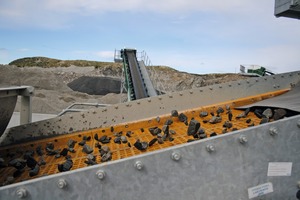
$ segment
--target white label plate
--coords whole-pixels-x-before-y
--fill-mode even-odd
[[[291,176],[292,168],[292,162],[269,162],[268,167],[268,172],[267,176]]]
[[[250,199],[260,196],[273,192],[273,186],[271,182],[267,182],[269,183],[265,183],[254,187],[248,188],[248,195],[249,199]]]

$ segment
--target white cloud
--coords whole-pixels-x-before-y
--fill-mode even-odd
[[[233,14],[238,12],[240,14],[254,10],[261,10],[262,5],[261,1],[249,1],[231,0],[221,1],[193,0],[163,0],[165,1],[157,0],[116,0],[112,1],[104,0],[9,0],[9,1],[0,1],[0,22],[7,26],[15,24],[23,26],[35,26],[45,28],[61,28],[67,25],[72,19],[76,19],[78,16],[97,15],[109,12],[117,12],[121,11],[124,12],[128,11],[133,12],[148,12],[168,14],[174,14],[196,12],[214,12],[216,13],[225,12]]]
[[[113,60],[114,56],[114,51],[98,51],[93,53],[95,54],[95,55],[103,59],[109,59]]]

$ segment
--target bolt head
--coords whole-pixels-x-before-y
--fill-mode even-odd
[[[67,181],[66,183],[65,179],[59,179],[57,183],[57,186],[61,189],[63,189],[67,187]]]
[[[207,151],[210,152],[214,152],[215,150],[215,146],[211,144],[210,144],[206,146]]]
[[[243,144],[247,143],[248,141],[247,137],[243,135],[241,135],[239,139],[240,143]]]
[[[271,127],[269,130],[270,135],[274,136],[277,135],[279,134],[277,133],[279,133],[277,128],[275,127]]]
[[[96,174],[99,180],[103,180],[105,178],[106,174],[103,170],[100,170],[96,172]]]
[[[21,199],[28,197],[27,196],[27,190],[23,188],[21,188],[16,191],[16,196]]]
[[[138,170],[142,170],[144,166],[142,162],[140,161],[136,161],[135,164],[135,168]]]
[[[179,161],[181,158],[181,154],[178,152],[173,152],[171,155],[172,160],[177,161]]]

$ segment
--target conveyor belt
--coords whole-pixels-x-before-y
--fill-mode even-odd
[[[191,124],[191,119],[198,121],[205,132],[200,138],[205,138],[228,133],[232,131],[246,128],[250,126],[255,126],[260,124],[261,119],[257,117],[252,111],[245,117],[235,118],[244,112],[233,108],[255,102],[282,94],[288,90],[282,90],[276,92],[250,97],[208,106],[182,112],[188,119],[184,122],[180,121],[179,117],[168,115],[161,116],[126,124],[122,124],[112,127],[101,128],[45,139],[0,148],[0,185],[19,182],[26,180],[57,173],[59,173],[58,165],[66,162],[66,157],[61,155],[58,159],[55,155],[47,155],[46,148],[51,142],[54,146],[53,150],[58,150],[59,154],[64,154],[63,149],[68,147],[67,143],[71,140],[77,141],[74,147],[75,152],[66,152],[73,163],[72,170],[89,166],[86,162],[88,154],[83,151],[83,147],[78,144],[85,138],[87,144],[93,152],[91,154],[95,156],[95,163],[99,164],[102,163],[99,149],[103,149],[105,145],[109,148],[112,156],[111,160],[116,160],[133,156],[189,142],[200,139],[198,136],[187,134],[189,127],[188,123]],[[19,176],[15,174],[15,178],[12,178],[17,170],[15,167],[9,166],[9,162],[17,158],[24,159],[24,153],[28,155],[33,151],[33,157],[35,161],[39,162],[43,156],[45,164],[39,166],[39,171],[37,175],[29,176],[30,167],[25,166]],[[150,132],[150,128],[158,127],[162,130],[167,120],[174,122],[168,126],[169,130],[169,134],[165,139],[163,131],[160,137],[154,135]],[[223,119],[218,123],[213,123],[207,122],[212,119],[211,113],[217,116],[217,110],[225,110],[218,115]],[[228,106],[233,115],[231,123],[233,127],[225,128],[223,123],[228,120]],[[143,150],[139,150],[140,144],[148,144],[155,138],[161,138],[152,145]],[[118,144],[114,142],[118,135],[126,136],[127,142]],[[111,138],[109,143],[105,144],[98,141],[103,136],[107,136],[107,138]],[[36,150],[38,146],[42,149],[43,155],[39,156]],[[205,111],[209,115],[205,117],[200,117],[200,113]],[[99,148],[98,143],[103,147]],[[98,137],[95,137],[96,133]]]
[[[139,70],[137,59],[135,53],[135,51],[131,51],[127,49],[125,49],[125,53],[127,57],[131,75],[134,89],[135,97],[135,99],[140,99],[148,97],[146,90],[145,85],[142,78],[141,74]]]

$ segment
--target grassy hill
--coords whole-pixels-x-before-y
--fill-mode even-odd
[[[96,68],[101,67],[110,66],[121,67],[121,63],[105,62],[94,61],[80,60],[62,60],[44,57],[24,57],[26,58],[21,58],[13,61],[8,64],[10,65],[14,65],[18,67],[41,67],[45,68],[56,67],[68,67],[72,66],[85,67],[90,67],[92,66]]]

